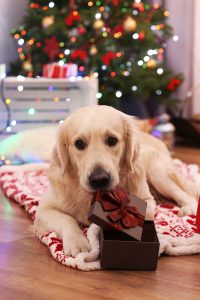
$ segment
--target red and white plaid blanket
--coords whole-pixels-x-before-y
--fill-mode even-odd
[[[179,217],[178,214],[179,208],[175,206],[167,204],[162,204],[157,206],[155,214],[155,224],[160,244],[160,254],[165,253],[169,255],[186,255],[200,253],[200,236],[195,225],[196,217],[195,215],[191,215],[183,217]],[[41,197],[46,190],[49,183],[44,170],[44,165],[40,164],[36,168],[33,164],[28,167],[4,167],[0,168],[0,186],[6,197],[19,203],[30,215],[33,220]],[[56,260],[64,265],[86,271],[100,269],[99,254],[99,227],[93,223],[88,229],[84,229],[84,233],[87,237],[90,243],[92,249],[90,253],[81,253],[74,257],[69,257],[64,254],[62,242],[58,237],[56,232],[51,232],[44,236],[40,236],[40,241],[48,247],[51,254]],[[186,165],[176,159],[175,164],[178,170],[188,179],[200,184],[200,175],[198,171],[198,167],[194,165]]]

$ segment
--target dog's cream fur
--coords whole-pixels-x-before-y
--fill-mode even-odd
[[[174,168],[169,152],[163,143],[157,139],[139,130],[132,118],[110,107],[104,106],[92,106],[78,110],[69,117],[60,125],[57,141],[53,151],[52,160],[49,173],[50,186],[36,213],[35,228],[38,235],[53,231],[57,232],[63,240],[64,250],[66,254],[75,256],[80,252],[89,251],[90,247],[88,242],[79,227],[79,224],[89,225],[87,217],[92,197],[92,189],[88,182],[88,177],[97,165],[99,166],[111,175],[111,183],[109,187],[111,190],[118,184],[147,202],[147,219],[152,219],[155,207],[155,202],[149,190],[147,180],[163,195],[173,199],[181,206],[180,214],[196,213],[198,192],[194,185],[186,181]],[[84,150],[78,150],[75,146],[76,139],[83,139],[87,146]],[[118,138],[118,142],[115,146],[110,147],[106,144],[106,140],[109,136]]]

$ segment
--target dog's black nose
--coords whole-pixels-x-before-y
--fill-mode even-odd
[[[90,174],[88,178],[90,186],[95,190],[99,190],[108,188],[108,187],[110,183],[110,178],[111,180],[109,173],[108,173],[104,170],[103,169],[98,167],[99,168],[95,168],[91,174]]]

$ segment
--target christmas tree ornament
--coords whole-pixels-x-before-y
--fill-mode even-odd
[[[75,23],[80,21],[81,20],[80,15],[78,12],[79,11],[72,10],[74,11],[71,11],[69,15],[65,18],[65,22],[67,25],[68,26],[73,26]]]
[[[98,19],[94,21],[93,26],[94,29],[101,29],[104,25],[104,24],[103,20],[99,19]]]
[[[152,69],[156,67],[157,65],[157,63],[155,59],[150,59],[146,64],[148,68]]]
[[[141,3],[133,3],[133,8],[139,11],[140,12],[144,12],[145,11],[144,4],[140,2]]]
[[[82,60],[85,60],[87,57],[87,52],[85,50],[77,49],[78,50],[74,50],[71,55],[72,60],[73,59],[77,59],[78,58]]]
[[[103,93],[101,99],[102,104],[116,106],[120,104],[122,111],[129,113],[123,105],[121,98],[117,99],[114,95],[118,89],[122,92],[124,98],[129,98],[131,89],[136,83],[132,77],[137,78],[137,92],[137,98],[142,101],[152,93],[152,86],[148,83],[154,77],[156,100],[159,104],[162,98],[166,99],[164,106],[171,109],[175,101],[169,98],[178,85],[173,79],[180,79],[179,75],[175,74],[167,67],[165,54],[167,45],[166,41],[171,37],[176,41],[178,36],[173,34],[171,28],[166,19],[165,8],[159,0],[160,5],[154,6],[155,1],[131,0],[91,0],[83,1],[79,0],[57,1],[27,0],[30,9],[22,21],[22,25],[12,30],[12,34],[15,39],[19,59],[12,64],[10,75],[16,75],[20,74],[26,76],[30,73],[34,76],[41,76],[43,63],[50,64],[56,62],[60,64],[75,62],[79,64],[79,72],[84,72],[85,77],[94,72],[99,75],[99,86],[109,87]],[[158,74],[160,65],[163,67],[162,74]],[[30,61],[33,66],[31,71]],[[122,82],[126,79],[126,85]],[[162,90],[162,95],[158,94]]]
[[[45,45],[43,49],[43,52],[47,54],[50,60],[53,61],[55,58],[59,53],[59,42],[58,42],[56,37],[54,36],[50,37],[52,38],[45,39]]]
[[[54,24],[55,18],[52,14],[51,16],[47,16],[42,19],[42,26],[45,30],[46,29],[50,26]]]
[[[141,31],[139,34],[138,40],[139,39],[140,40],[144,40],[145,39],[145,35],[144,31]]]
[[[32,72],[33,68],[33,66],[31,62],[29,61],[24,61],[22,67],[23,65],[23,68],[25,71]]]
[[[130,32],[135,31],[137,27],[137,23],[135,19],[130,16],[128,16],[125,20],[123,24],[123,27],[125,31]]]
[[[110,65],[111,61],[115,58],[116,58],[116,53],[115,53],[111,51],[107,52],[103,57],[102,55],[102,60],[105,65]]]
[[[79,27],[78,28],[78,34],[81,35],[85,34],[86,30],[83,26]]]
[[[113,34],[114,38],[118,38],[122,36],[124,32],[124,29],[122,25],[117,25],[113,30]]]
[[[172,78],[169,82],[167,86],[167,89],[171,91],[173,91],[181,84],[181,80],[174,78]]]
[[[97,54],[98,51],[95,45],[91,46],[90,50],[90,54],[93,55]]]

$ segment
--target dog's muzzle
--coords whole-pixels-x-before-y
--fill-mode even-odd
[[[90,187],[94,190],[105,190],[109,188],[111,182],[111,178],[110,174],[103,169],[99,167],[98,167],[94,169],[90,175],[89,174],[88,180]]]

